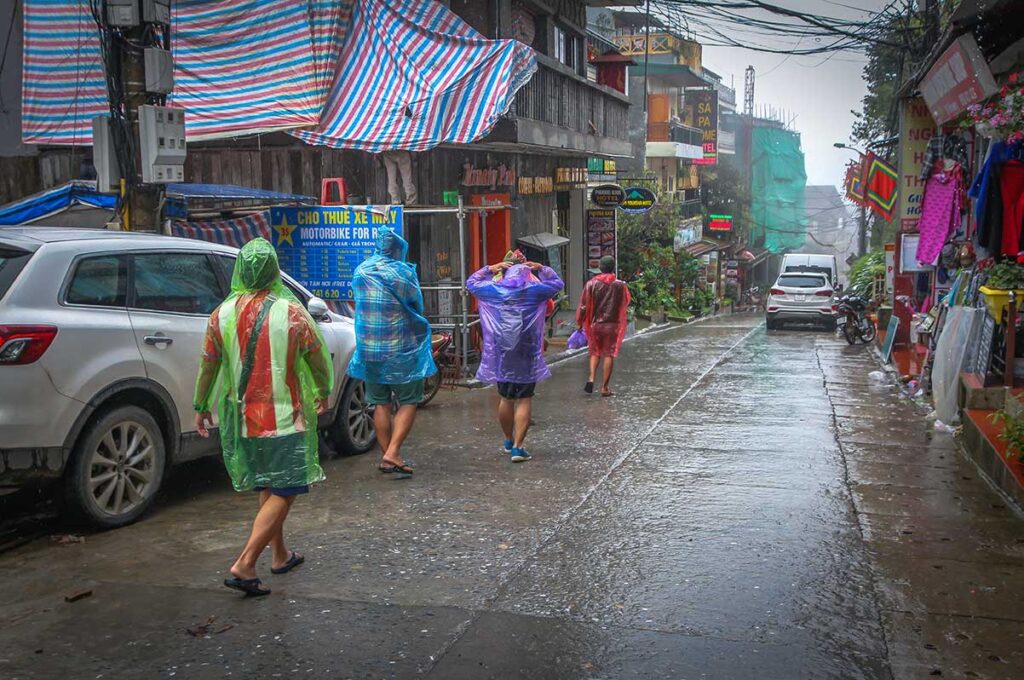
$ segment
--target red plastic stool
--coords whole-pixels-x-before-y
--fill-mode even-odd
[[[320,201],[321,205],[329,206],[334,205],[342,205],[347,203],[347,186],[344,178],[322,178],[322,184]],[[338,200],[331,200],[332,188],[337,190]]]

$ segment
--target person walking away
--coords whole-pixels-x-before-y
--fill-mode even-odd
[[[631,300],[631,295],[625,282],[618,280],[615,274],[615,260],[610,256],[603,256],[599,263],[601,273],[590,279],[584,287],[577,313],[577,325],[585,330],[589,352],[589,376],[584,388],[585,393],[593,393],[598,366],[603,361],[603,379],[601,396],[614,396],[609,386],[615,359],[618,355],[627,328],[627,310]]]
[[[524,462],[531,458],[524,445],[531,419],[532,404],[536,383],[549,377],[551,373],[543,358],[543,338],[548,304],[565,286],[556,272],[549,267],[526,261],[518,252],[501,262],[480,269],[467,280],[467,289],[478,300],[483,334],[482,360],[476,376],[481,382],[496,383],[499,396],[498,419],[505,438],[503,450],[510,456],[511,462]]]
[[[249,538],[223,584],[252,596],[269,595],[256,574],[256,561],[269,544],[272,551],[271,573],[283,575],[304,561],[302,554],[287,550],[282,528],[296,497],[309,491],[309,485],[325,478],[319,463],[317,416],[325,411],[333,385],[333,370],[329,353],[315,322],[297,298],[282,284],[276,252],[269,242],[259,237],[245,245],[237,256],[229,296],[211,314],[206,332],[194,400],[196,430],[201,437],[208,437],[212,419],[210,411],[215,386],[220,378],[219,430],[224,462],[236,491],[259,491],[259,507]]]
[[[383,473],[398,473],[403,476],[412,475],[413,469],[403,460],[401,448],[414,423],[417,407],[424,397],[424,379],[437,372],[432,354],[430,325],[424,314],[424,303],[415,267],[405,261],[409,245],[390,227],[381,227],[377,233],[375,253],[356,268],[352,284],[355,303],[356,347],[348,369],[349,376],[364,380],[368,402],[374,406],[374,424],[382,455],[378,468]],[[392,414],[393,403],[398,403],[397,413]]]

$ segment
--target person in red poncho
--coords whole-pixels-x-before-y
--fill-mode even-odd
[[[586,333],[589,351],[589,377],[583,391],[593,393],[598,365],[603,357],[603,371],[602,396],[613,396],[609,384],[613,369],[614,359],[618,354],[627,327],[627,309],[631,301],[631,295],[626,284],[615,276],[615,260],[610,256],[601,257],[599,266],[602,273],[589,280],[583,291],[577,313],[577,324]]]

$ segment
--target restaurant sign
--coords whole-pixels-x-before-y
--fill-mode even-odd
[[[493,190],[499,187],[511,187],[516,185],[516,172],[514,168],[509,168],[503,164],[496,167],[486,168],[478,168],[468,163],[463,166],[462,186],[487,188]]]
[[[520,177],[518,181],[518,194],[523,195],[547,194],[554,192],[554,183],[552,178],[541,176],[539,177]]]
[[[943,125],[956,117],[969,106],[983,101],[996,93],[998,88],[987,63],[971,33],[966,33],[958,38],[939,58],[921,81],[920,90],[937,124]]]
[[[733,228],[733,215],[710,214],[707,228],[709,231],[724,232],[730,232]]]
[[[602,207],[617,207],[622,204],[625,198],[625,192],[621,186],[614,184],[604,184],[594,188],[591,193],[591,202]]]

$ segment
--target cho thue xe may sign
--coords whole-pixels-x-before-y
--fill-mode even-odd
[[[402,206],[319,206],[315,207],[271,207],[270,214],[272,236],[282,270],[289,274],[315,295],[325,300],[352,300],[353,296],[351,284],[356,267],[374,253],[379,228],[390,227],[401,235],[403,219]]]

